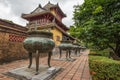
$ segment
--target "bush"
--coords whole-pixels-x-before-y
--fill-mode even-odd
[[[100,56],[90,56],[89,60],[90,66],[90,70],[93,80],[120,80],[120,62],[118,61],[113,60],[106,57]]]
[[[109,50],[105,49],[106,50],[102,50],[92,49],[91,51],[90,49],[90,54],[89,55],[102,56],[109,57]]]

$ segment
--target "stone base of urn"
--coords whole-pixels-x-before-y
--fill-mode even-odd
[[[64,61],[71,61],[72,62],[76,60],[77,59],[71,58],[53,58],[53,60]]]
[[[62,69],[59,67],[53,67],[49,68],[48,66],[44,65],[38,65],[40,66],[39,69],[39,74],[37,75],[35,75],[36,71],[35,70],[35,66],[33,66],[30,68],[24,67],[15,69],[10,71],[4,74],[12,77],[13,77],[19,80],[50,80],[48,79],[52,78],[53,74],[54,75]]]
[[[76,54],[78,55],[74,54],[71,54],[71,57],[80,57],[82,55],[80,54]]]

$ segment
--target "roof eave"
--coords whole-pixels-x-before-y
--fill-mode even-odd
[[[22,14],[22,16],[21,17],[25,19],[29,20],[29,18],[41,15],[42,14],[36,13],[38,14]],[[59,21],[60,20],[55,17],[57,20],[58,21],[63,25],[66,30],[69,30],[69,28],[64,25],[64,24]],[[46,13],[50,13],[48,14],[54,15],[49,12],[45,12]],[[43,13],[43,14],[44,14],[44,13]]]
[[[50,8],[52,8],[57,7],[60,11],[62,13],[63,17],[67,17],[65,13],[63,13],[63,12],[59,6],[60,5],[55,5]]]
[[[21,17],[28,20],[29,18],[41,15],[42,14],[46,14],[51,12],[47,11],[46,12],[40,13],[28,14],[22,14],[22,16]]]

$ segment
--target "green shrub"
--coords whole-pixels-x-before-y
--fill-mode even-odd
[[[91,51],[90,49],[90,54],[89,55],[102,56],[109,57],[109,50],[105,49],[106,50],[102,50],[92,49]]]
[[[89,55],[98,56],[102,56],[102,54],[98,53],[95,51],[90,51]]]
[[[90,56],[89,60],[90,66],[90,71],[92,75],[93,80],[120,80],[120,62],[118,61],[113,60],[106,57],[100,56]]]

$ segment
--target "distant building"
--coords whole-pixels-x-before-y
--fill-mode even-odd
[[[68,32],[69,28],[65,26],[62,22],[62,19],[67,16],[63,13],[58,4],[55,5],[50,3],[49,1],[43,8],[40,4],[34,11],[30,12],[32,13],[26,14],[22,14],[22,18],[23,18],[29,21],[28,25],[27,26],[30,31],[35,30],[35,29],[37,25],[37,30],[41,30],[45,29],[46,31],[46,29],[53,33],[53,39],[55,42],[56,46],[60,45],[60,41],[63,39],[69,39],[73,41],[75,39],[72,37],[68,34],[67,35],[67,30]]]

